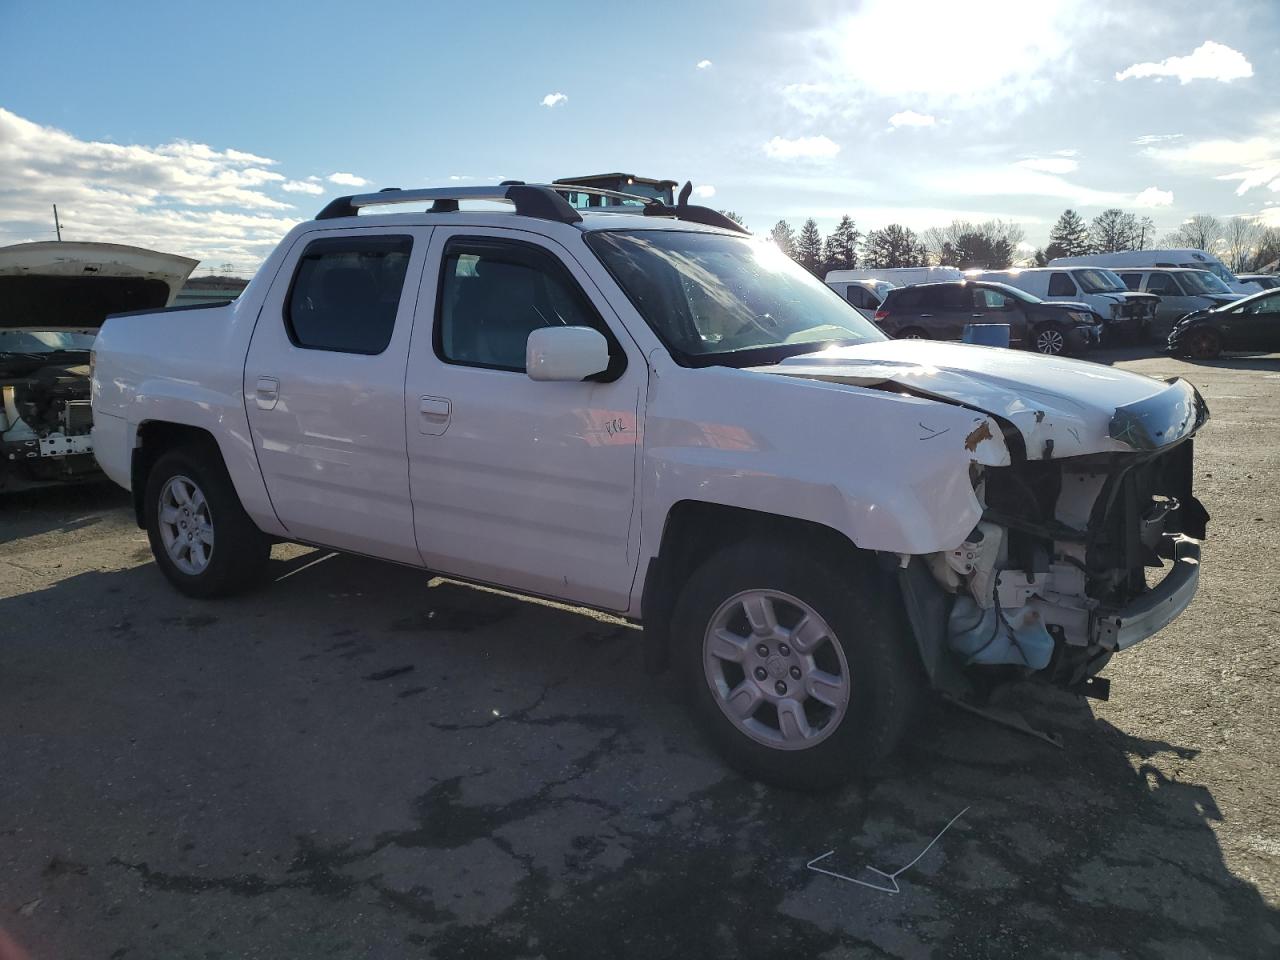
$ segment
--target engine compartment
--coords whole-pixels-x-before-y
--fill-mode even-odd
[[[96,468],[91,449],[92,412],[90,390],[90,369],[83,351],[62,351],[54,357],[10,356],[0,361],[0,453],[5,469],[0,470],[0,489],[13,489],[46,483],[65,482],[95,474]]]
[[[1208,514],[1191,493],[1193,441],[1188,439],[1169,447],[1143,452],[1105,454],[1056,460],[1020,460],[1006,467],[974,468],[975,491],[984,508],[983,519],[965,541],[952,550],[923,558],[931,580],[944,591],[945,644],[964,667],[996,668],[1015,675],[1034,674],[1064,687],[1077,688],[1099,672],[1117,648],[1110,617],[1151,592],[1152,586],[1178,564],[1182,543],[1205,538]]]

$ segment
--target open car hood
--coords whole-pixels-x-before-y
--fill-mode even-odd
[[[998,348],[922,340],[888,340],[796,356],[775,365],[750,368],[757,372],[882,389],[889,385],[909,393],[978,410],[1011,424],[1021,436],[1028,459],[1053,459],[1097,453],[1150,449],[1174,443],[1195,432],[1208,418],[1208,409],[1194,388],[1181,378],[1166,382],[1095,363]]]
[[[111,313],[164,307],[171,303],[199,260],[119,244],[52,241],[0,247],[0,328],[20,328],[46,330],[96,330]]]

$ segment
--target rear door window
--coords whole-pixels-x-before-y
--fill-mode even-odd
[[[316,239],[307,245],[298,263],[284,306],[284,321],[293,345],[306,349],[370,355],[383,353],[391,339],[412,247],[410,236],[365,236]]]

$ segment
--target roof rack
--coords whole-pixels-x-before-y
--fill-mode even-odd
[[[386,188],[375,193],[337,197],[316,215],[317,220],[356,216],[362,207],[394,204],[431,202],[430,213],[457,212],[461,200],[511,202],[517,215],[570,224],[580,222],[583,216],[562,196],[567,193],[584,193],[641,202],[644,216],[665,216],[746,233],[746,229],[716,210],[686,203],[693,187],[686,183],[675,206],[670,206],[658,200],[604,189],[569,185],[527,184],[510,180],[496,186],[413,189]]]

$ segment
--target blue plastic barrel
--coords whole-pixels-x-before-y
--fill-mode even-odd
[[[1010,324],[990,323],[976,323],[966,325],[963,332],[962,341],[965,343],[988,346],[1008,348],[1010,343]]]

